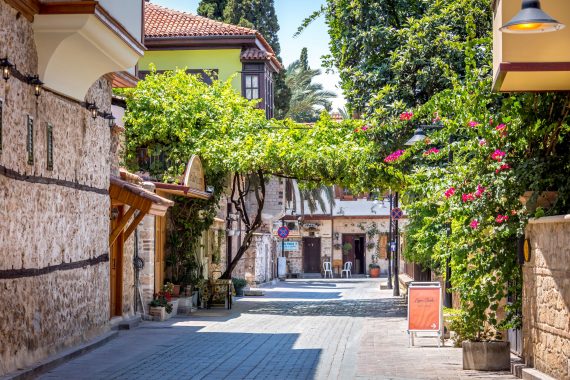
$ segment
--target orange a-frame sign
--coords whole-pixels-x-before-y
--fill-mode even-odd
[[[413,282],[409,285],[408,292],[408,332],[410,335],[410,344],[413,345],[413,337],[416,332],[426,332],[437,333],[439,347],[439,340],[442,330],[442,292],[441,285],[436,282]]]

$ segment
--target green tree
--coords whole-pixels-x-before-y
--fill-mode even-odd
[[[336,67],[341,77],[341,85],[351,110],[359,112],[375,112],[397,114],[403,109],[424,103],[437,92],[452,86],[451,79],[456,75],[465,76],[465,50],[467,46],[466,17],[475,25],[476,38],[486,36],[491,27],[491,0],[416,1],[412,0],[328,0],[327,4],[305,21],[304,26],[317,17],[325,15],[329,29],[331,54],[325,62],[330,68]],[[477,57],[478,63],[486,62],[491,52],[481,49]]]
[[[215,81],[210,87],[197,77],[180,70],[162,74],[150,73],[130,94],[127,101],[128,109],[125,119],[127,127],[127,159],[136,171],[136,155],[139,148],[144,147],[150,152],[160,153],[166,165],[166,178],[178,178],[183,171],[185,160],[193,154],[197,154],[203,159],[208,185],[214,184],[216,197],[226,188],[227,196],[239,213],[246,230],[242,244],[222,277],[230,279],[233,270],[252,242],[254,232],[260,225],[265,199],[265,184],[270,176],[293,178],[316,186],[337,184],[361,190],[369,185],[389,181],[391,174],[382,163],[377,162],[374,145],[367,134],[360,128],[361,122],[353,121],[336,124],[325,114],[311,129],[288,121],[266,121],[264,112],[255,107],[256,102],[247,100],[234,92],[230,82]],[[246,208],[246,198],[253,197],[257,204],[253,210]]]
[[[223,20],[223,13],[226,6],[229,0],[202,0],[198,6],[197,13],[201,16],[217,20]]]
[[[202,0],[199,5],[198,12],[200,15],[228,23],[256,29],[261,33],[274,50],[277,57],[281,62],[280,51],[280,45],[278,36],[278,32],[280,28],[274,6],[274,0]],[[274,93],[275,113],[277,118],[283,118],[288,111],[291,94],[285,83],[285,74],[283,71],[275,75]]]
[[[320,112],[331,109],[331,99],[337,95],[332,92],[324,90],[322,85],[313,81],[322,72],[318,69],[313,70],[308,67],[307,50],[305,47],[302,51],[300,59],[294,62],[287,68],[286,75],[286,83],[292,94],[289,109],[286,116],[298,122],[313,122],[317,120]]]

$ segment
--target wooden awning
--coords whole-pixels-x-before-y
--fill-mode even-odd
[[[128,206],[129,208],[126,213],[122,216],[118,223],[111,233],[109,243],[111,247],[121,232],[125,231],[124,236],[125,241],[129,237],[138,225],[146,215],[164,216],[169,208],[175,203],[154,193],[146,190],[138,185],[124,180],[117,177],[111,176],[109,191],[112,207],[123,206]],[[127,227],[127,225],[133,216],[134,218]]]
[[[158,182],[153,182],[156,188],[156,194],[169,194],[187,197],[189,198],[206,199],[210,198],[211,194],[205,191],[205,186],[204,173],[201,161],[199,157],[195,155],[193,155],[188,162],[184,173],[179,184],[162,183]]]
[[[156,194],[169,194],[187,197],[190,198],[205,199],[209,199],[211,195],[209,193],[193,189],[187,186],[175,184],[153,182],[156,188]]]

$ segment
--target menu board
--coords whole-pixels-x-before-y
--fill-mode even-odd
[[[441,289],[440,285],[434,286],[427,285],[423,286],[418,282],[416,286],[411,285],[408,290],[408,331],[440,331],[441,327]]]

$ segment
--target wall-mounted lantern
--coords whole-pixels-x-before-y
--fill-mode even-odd
[[[538,33],[551,32],[563,29],[565,25],[554,19],[541,9],[540,0],[522,0],[522,9],[508,22],[501,27],[500,30],[507,33]]]
[[[103,118],[107,120],[108,122],[109,127],[111,128],[115,125],[115,121],[116,119],[112,114],[112,113],[103,112]]]
[[[2,58],[4,59],[0,59],[0,66],[2,73],[2,75],[3,79],[7,81],[10,78],[11,72],[14,66],[7,58]]]
[[[34,88],[34,96],[39,97],[41,93],[42,85],[43,87],[43,82],[40,80],[38,75],[34,75],[32,76],[28,76],[27,79],[27,83],[33,86]]]
[[[96,119],[98,115],[98,108],[95,103],[91,103],[87,102],[86,105],[87,111],[88,109],[91,114],[92,119]]]

